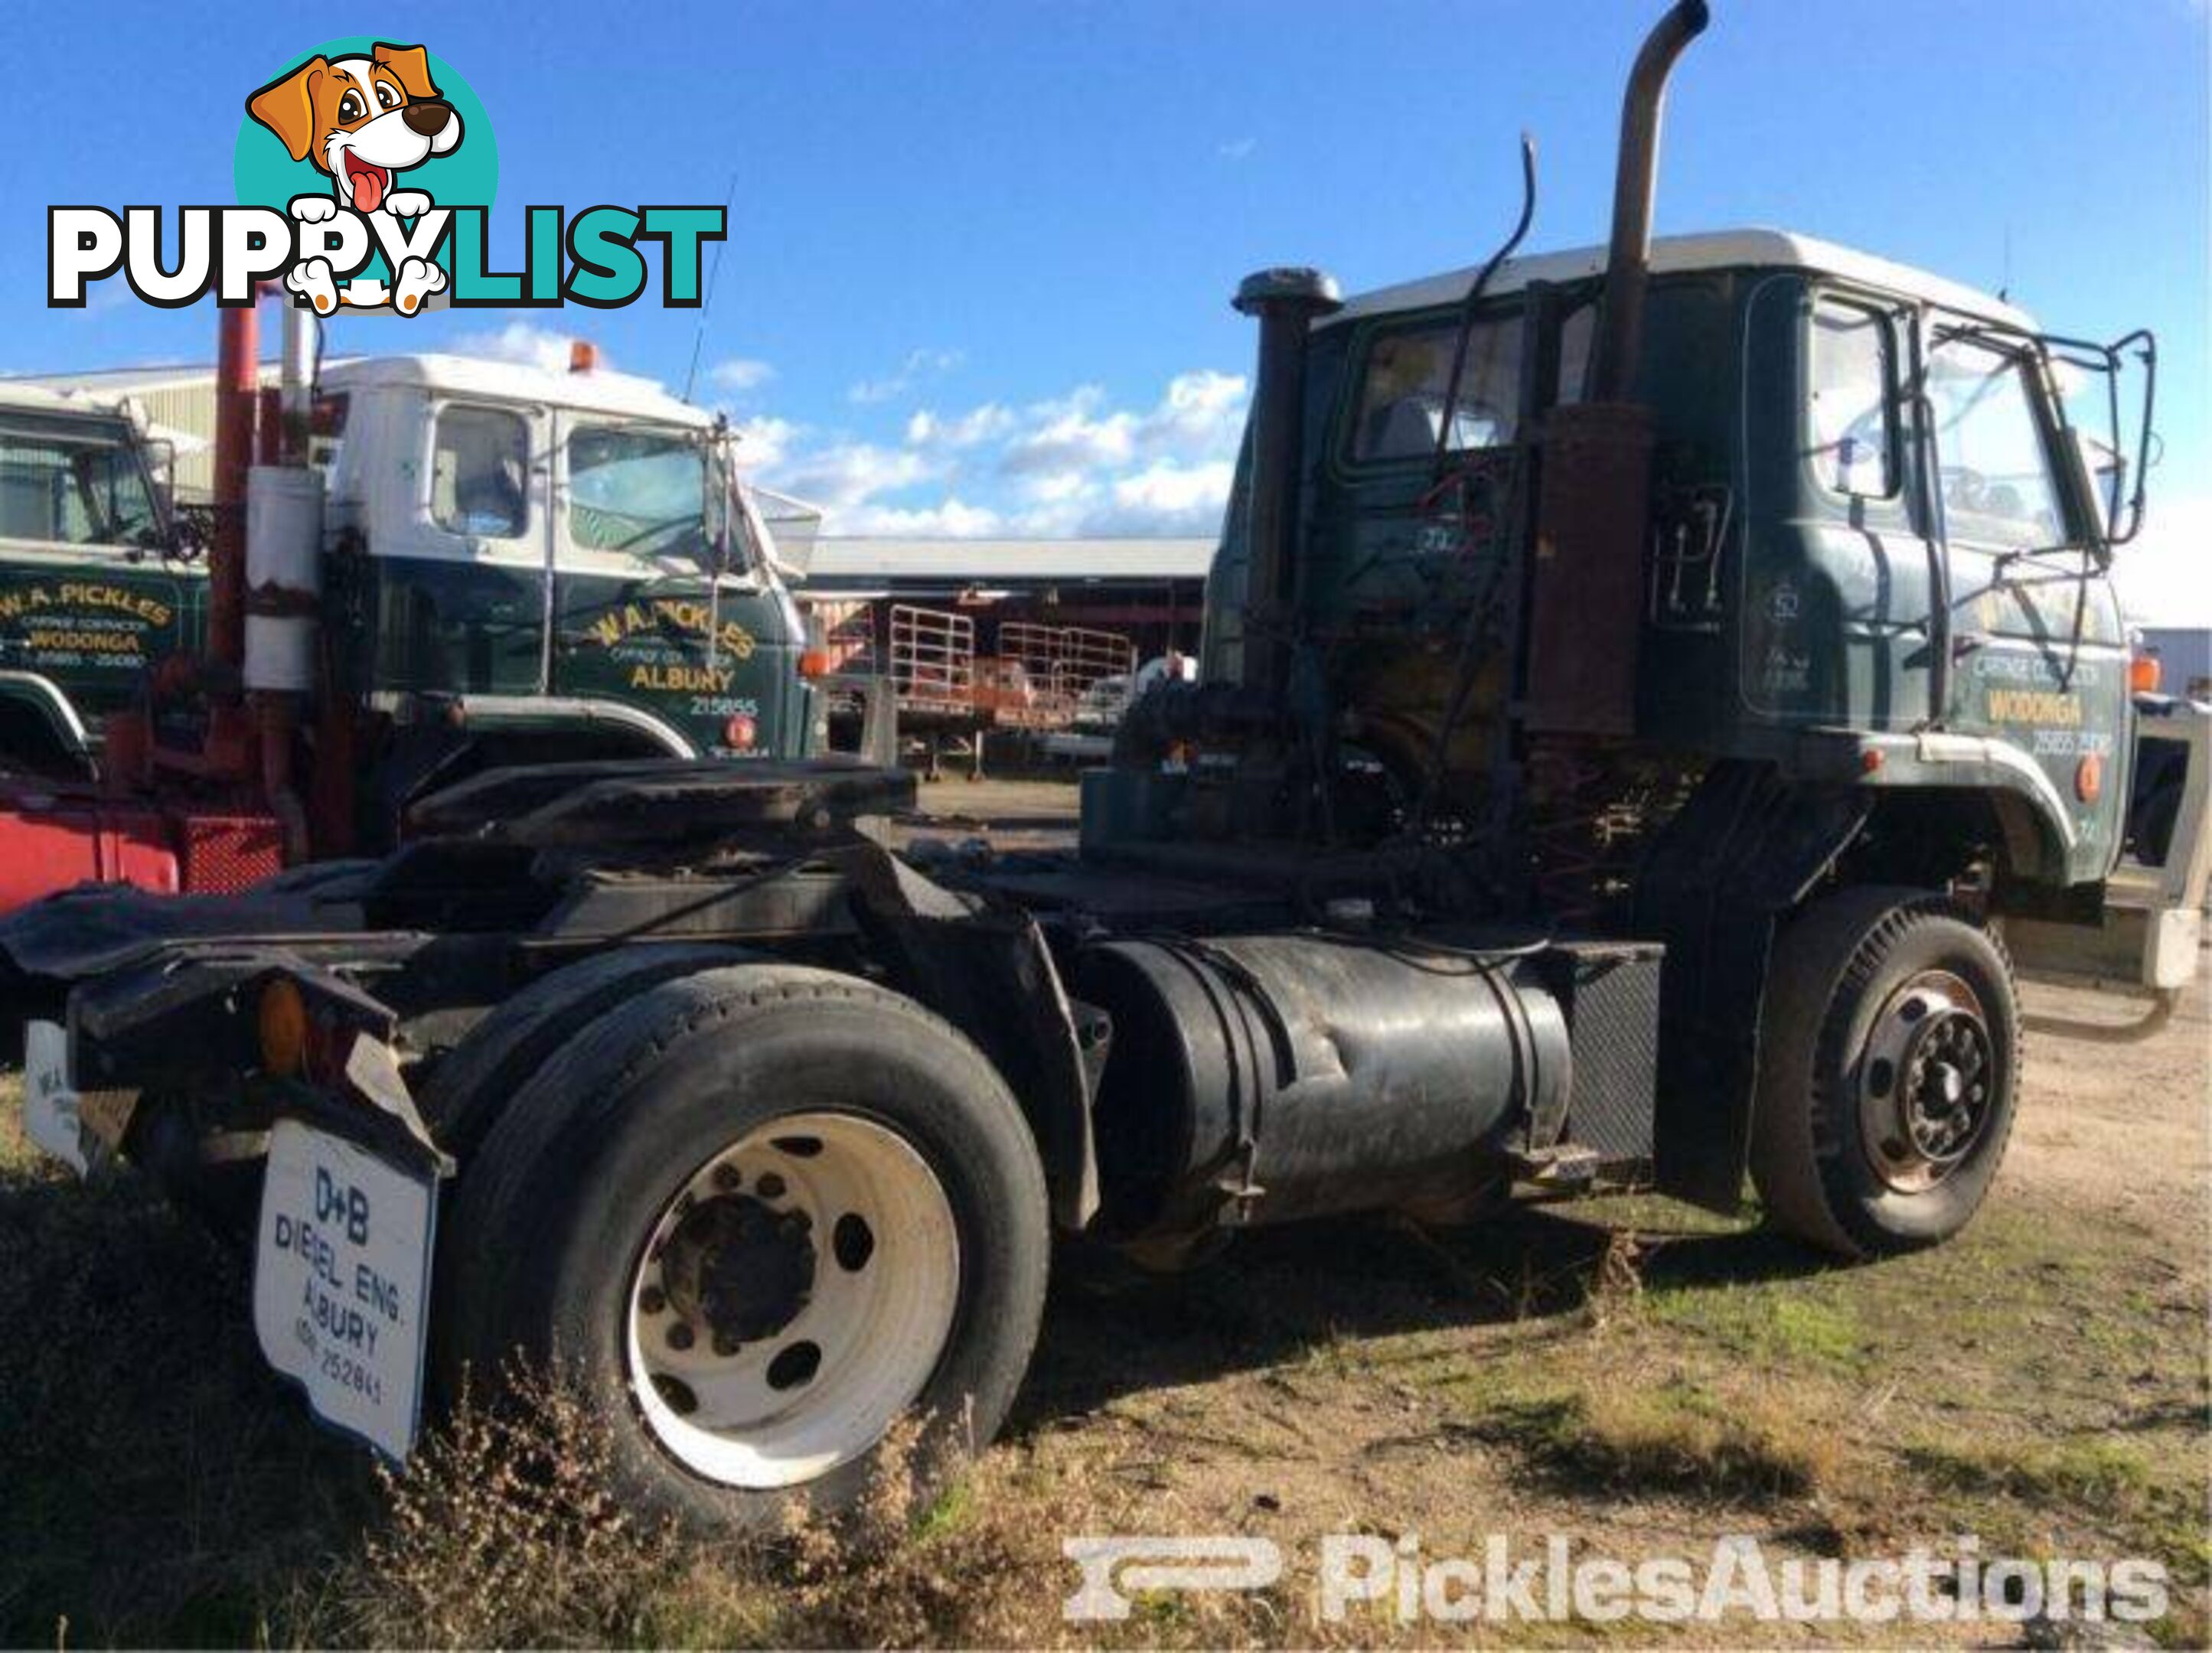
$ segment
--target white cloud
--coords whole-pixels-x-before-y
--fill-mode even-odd
[[[881,379],[862,380],[848,388],[848,396],[852,402],[866,405],[891,401],[906,395],[920,383],[951,371],[964,362],[964,353],[956,349],[917,349],[909,352],[898,369]]]
[[[1249,384],[1243,376],[1202,370],[1182,374],[1171,380],[1161,403],[1140,429],[1140,442],[1152,451],[1201,453],[1211,455],[1232,454],[1243,428]]]
[[[770,363],[757,359],[738,357],[724,360],[709,369],[708,377],[712,382],[729,391],[741,392],[756,388],[776,376],[776,370]]]
[[[1085,386],[1061,398],[1034,404],[1026,411],[1032,427],[1006,446],[999,468],[1010,476],[1115,465],[1127,462],[1134,453],[1138,419],[1128,412],[1099,412],[1105,401],[1103,391],[1095,386]]]
[[[450,346],[456,353],[531,366],[550,372],[567,372],[577,336],[516,320],[495,333],[471,333],[457,337]],[[609,366],[603,354],[599,365]]]
[[[1218,526],[1232,482],[1233,465],[1228,460],[1210,460],[1189,465],[1163,459],[1134,474],[1116,480],[1112,486],[1113,507],[1102,519],[1102,532],[1158,534],[1194,534],[1208,532]]]
[[[865,505],[836,515],[834,530],[840,533],[926,538],[984,538],[1007,532],[1008,523],[1000,513],[985,507],[972,506],[956,497],[949,497],[938,505],[911,507]]]
[[[1036,474],[1024,477],[1020,490],[1025,498],[1038,505],[1060,505],[1093,496],[1098,490],[1098,483],[1090,476],[1080,470]]]
[[[1103,393],[1096,386],[1082,386],[1067,397],[1030,406],[1031,428],[1007,445],[1001,459],[1001,471],[1014,477],[1058,476],[1073,471],[1119,470],[1142,460],[1158,459],[1181,465],[1232,457],[1242,430],[1249,386],[1243,376],[1202,369],[1175,377],[1155,407],[1141,414],[1106,409]]]
[[[1013,427],[1016,417],[1010,410],[996,404],[986,404],[962,415],[946,417],[927,409],[916,411],[906,422],[906,441],[912,446],[956,448],[970,447],[1001,436]]]
[[[1185,513],[1194,508],[1218,510],[1226,500],[1233,469],[1225,460],[1187,466],[1163,460],[1134,475],[1119,479],[1112,486],[1116,504],[1125,508]]]
[[[763,471],[779,466],[786,461],[799,437],[799,428],[789,421],[765,416],[733,422],[732,428],[739,440],[739,464]]]
[[[1201,368],[1176,375],[1148,406],[1118,408],[1101,386],[1088,385],[1017,408],[990,401],[958,412],[921,408],[896,425],[896,440],[866,440],[849,431],[810,429],[766,418],[741,424],[761,481],[823,506],[829,532],[928,537],[1206,534],[1217,528],[1230,488],[1248,399],[1248,380],[1237,375]]]
[[[881,495],[900,491],[933,477],[934,469],[924,455],[911,449],[888,447],[866,442],[845,441],[812,452],[798,453],[777,467],[772,484],[822,506],[827,513],[852,510],[875,501]]]
[[[1244,161],[1254,154],[1257,147],[1257,139],[1250,136],[1245,136],[1223,142],[1217,145],[1216,155],[1220,158],[1234,163]]]
[[[2159,488],[2159,474],[2153,471],[2143,530],[2138,540],[2116,550],[2112,571],[2130,618],[2138,624],[2166,627],[2212,627],[2212,493],[2164,495]]]

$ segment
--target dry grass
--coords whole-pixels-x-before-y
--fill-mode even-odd
[[[605,1492],[612,1444],[605,1423],[556,1380],[528,1375],[508,1382],[508,1399],[496,1408],[465,1405],[403,1471],[380,1475],[383,1507],[318,1598],[286,1625],[295,1640],[381,1646],[889,1646],[1036,1643],[1058,1632],[1057,1592],[1033,1587],[1059,1559],[1054,1535],[1088,1504],[1061,1488],[1016,1487],[1000,1467],[986,1465],[930,1498],[915,1470],[915,1429],[895,1426],[860,1508],[833,1523],[797,1507],[779,1530],[749,1540],[705,1543],[629,1512]]]
[[[1309,1597],[1314,1544],[1331,1530],[1419,1534],[1431,1555],[1559,1531],[1594,1554],[1693,1554],[1722,1532],[1752,1530],[1784,1553],[1876,1554],[1970,1531],[2014,1553],[2159,1556],[2183,1588],[2162,1635],[2185,1645],[2206,1633],[2204,1264],[2168,1232],[2001,1202],[1960,1245],[1874,1268],[1838,1271],[1794,1250],[1650,1201],[1514,1218],[1480,1231],[1419,1234],[1353,1224],[1255,1237],[1209,1271],[1167,1283],[1060,1277],[1034,1374],[1006,1440],[944,1492],[927,1495],[896,1450],[855,1525],[810,1521],[750,1544],[704,1545],[627,1515],[597,1488],[607,1445],[593,1420],[550,1384],[518,1413],[463,1412],[395,1476],[315,1425],[255,1353],[242,1270],[129,1179],[82,1189],[30,1163],[0,1106],[0,1644],[537,1645],[1275,1645],[1425,1638],[1379,1620],[1324,1625]],[[1077,1532],[1262,1532],[1282,1543],[1291,1570],[1269,1593],[1144,1599],[1124,1625],[1066,1626],[1059,1605],[1074,1582],[1059,1541]]]
[[[1602,1376],[1565,1394],[1500,1405],[1482,1426],[1491,1438],[1516,1448],[1550,1477],[1623,1494],[1674,1493],[1711,1501],[1761,1500],[1800,1496],[1834,1485],[1839,1478],[1842,1454],[1833,1439],[1805,1428],[1803,1416],[1775,1395],[1756,1392],[1723,1398],[1683,1380],[1649,1388]]]
[[[465,1404],[443,1430],[431,1437],[404,1471],[379,1471],[385,1511],[331,1583],[318,1638],[382,1645],[433,1646],[537,1645],[647,1641],[666,1579],[682,1574],[690,1559],[675,1532],[629,1514],[606,1490],[611,1442],[605,1425],[557,1382],[525,1376],[514,1382],[513,1401],[495,1409]]]

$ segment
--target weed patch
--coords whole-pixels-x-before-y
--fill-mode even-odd
[[[1677,1381],[1644,1389],[1608,1380],[1561,1395],[1504,1403],[1477,1425],[1479,1434],[1516,1448],[1556,1481],[1582,1490],[1663,1492],[1712,1499],[1757,1500],[1805,1494],[1833,1480],[1838,1465],[1835,1449],[1799,1416],[1756,1396],[1723,1400],[1694,1383]]]

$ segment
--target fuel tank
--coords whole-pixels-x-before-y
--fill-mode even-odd
[[[1332,1212],[1446,1202],[1474,1194],[1504,1168],[1503,1156],[1556,1137],[1565,1115],[1571,1064],[1567,1019],[1532,950],[1482,952],[1300,933],[1200,939],[1176,937],[1114,939],[1085,948],[1073,964],[1071,994],[1112,1017],[1112,1042],[1093,1109],[1106,1237],[1121,1238],[1194,1234],[1222,1225],[1269,1223]]]

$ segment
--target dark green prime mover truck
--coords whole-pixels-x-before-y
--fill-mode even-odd
[[[233,890],[291,863],[391,846],[408,800],[457,776],[504,763],[642,756],[793,758],[810,750],[812,689],[799,674],[804,634],[754,497],[738,476],[735,434],[646,380],[581,366],[570,373],[437,354],[361,359],[296,375],[294,411],[263,406],[238,312],[226,313],[222,395],[216,504],[207,520],[178,520],[163,485],[165,445],[129,403],[0,386],[0,909],[94,877],[191,893]],[[327,471],[302,463],[303,424],[328,446]]]
[[[1754,231],[1650,240],[1659,94],[1705,8],[1682,0],[1647,42],[1630,83],[1613,240],[1601,251],[1513,259],[1344,301],[1312,270],[1262,271],[1237,297],[1261,333],[1255,401],[1208,595],[1203,674],[1141,696],[1083,790],[1080,850],[978,859],[895,847],[910,777],[851,763],[509,766],[421,799],[404,850],[234,897],[160,902],[128,890],[58,896],[0,924],[0,957],[29,1032],[33,1133],[79,1161],[118,1150],[252,1239],[259,1342],[323,1416],[401,1455],[431,1399],[552,1358],[611,1428],[623,1492],[702,1524],[763,1522],[793,1493],[834,1509],[860,1494],[893,1419],[917,1413],[927,1454],[974,1449],[1000,1426],[1031,1353],[1055,1233],[1172,1267],[1255,1225],[1374,1209],[1470,1222],[1511,1200],[1639,1185],[1726,1210],[1753,1191],[1772,1225],[1841,1256],[1873,1260],[1958,1233],[1991,1188],[2020,1096],[2019,967],[2170,993],[2194,971],[2206,874],[2207,708],[2139,695],[2108,570],[2140,513],[2148,393],[2123,417],[2119,383],[2149,368],[2147,338],[2108,349],[2058,340],[1987,295],[1801,236]]]

